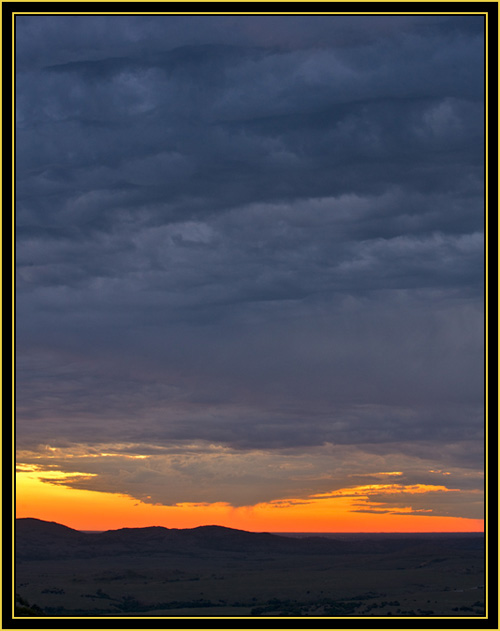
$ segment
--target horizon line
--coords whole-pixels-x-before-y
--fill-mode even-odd
[[[90,533],[98,533],[124,529],[132,529],[137,530],[149,528],[164,528],[170,530],[190,530],[198,528],[211,527],[215,527],[232,530],[236,530],[258,534],[295,535],[306,535],[310,534],[315,535],[327,534],[346,535],[436,535],[454,534],[453,535],[485,534],[485,530],[455,531],[440,531],[442,530],[430,531],[426,530],[420,531],[338,531],[332,530],[324,531],[286,531],[282,530],[278,531],[264,530],[247,530],[240,528],[234,528],[217,524],[203,524],[196,526],[183,528],[171,527],[156,524],[147,526],[122,526],[117,528],[93,529],[85,529],[77,528],[55,521],[51,521],[34,517],[15,517],[15,521],[30,519],[47,523],[58,524],[79,532]]]

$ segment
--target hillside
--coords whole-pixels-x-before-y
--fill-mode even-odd
[[[463,615],[478,616],[484,613],[484,538],[471,536],[386,538],[368,534],[361,539],[345,541],[317,536],[296,538],[266,533],[255,533],[218,526],[205,526],[189,529],[172,529],[163,527],[125,528],[98,533],[84,533],[55,523],[32,519],[18,519],[16,525],[16,591],[22,599],[41,608],[47,616],[141,615],[152,616],[306,616]]]
[[[290,553],[298,551],[313,553],[345,551],[352,546],[343,542],[312,537],[298,540],[266,533],[255,533],[219,526],[203,526],[191,529],[171,529],[163,527],[125,528],[97,533],[84,533],[53,522],[48,522],[31,518],[16,519],[16,555],[18,559],[78,558],[100,556],[113,556],[129,554],[176,554],[197,555],[218,552],[257,552]]]
[[[284,536],[266,533],[256,533],[214,525],[185,529],[170,529],[165,527],[125,528],[97,533],[84,533],[56,523],[30,518],[16,519],[16,557],[20,560],[85,558],[128,555],[169,554],[195,556],[230,553],[319,555],[324,554],[382,554],[413,551],[420,553],[444,547],[450,550],[457,549],[480,549],[483,544],[482,537],[449,539],[445,541],[437,539],[366,539],[358,541],[342,541],[316,536],[294,539]]]

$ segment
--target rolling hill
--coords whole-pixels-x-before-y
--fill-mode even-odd
[[[84,533],[54,522],[49,522],[31,518],[16,519],[16,556],[18,560],[85,558],[108,556],[162,554],[184,554],[190,556],[231,553],[260,554],[335,554],[394,553],[400,550],[420,552],[429,549],[444,546],[459,549],[469,548],[478,550],[483,544],[483,537],[448,539],[445,545],[443,541],[414,538],[394,539],[367,539],[355,541],[343,541],[315,536],[298,539],[269,533],[256,533],[214,525],[185,529],[170,529],[165,527],[125,528],[97,533]]]

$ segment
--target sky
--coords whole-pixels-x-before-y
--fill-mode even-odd
[[[192,527],[211,523],[257,531],[342,532],[481,530],[483,525],[484,367],[484,17],[471,15],[198,16],[16,16],[16,392],[17,516],[47,519],[76,528],[100,530],[128,526]]]

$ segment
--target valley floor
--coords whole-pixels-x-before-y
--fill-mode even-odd
[[[436,616],[469,616],[480,617],[485,615],[484,563],[482,549],[459,549],[435,544],[421,550],[392,553],[311,555],[276,554],[271,557],[232,552],[209,551],[204,554],[156,554],[79,559],[18,561],[16,572],[16,591],[31,604],[37,604],[48,616],[163,616],[170,617],[311,616],[315,617]]]

